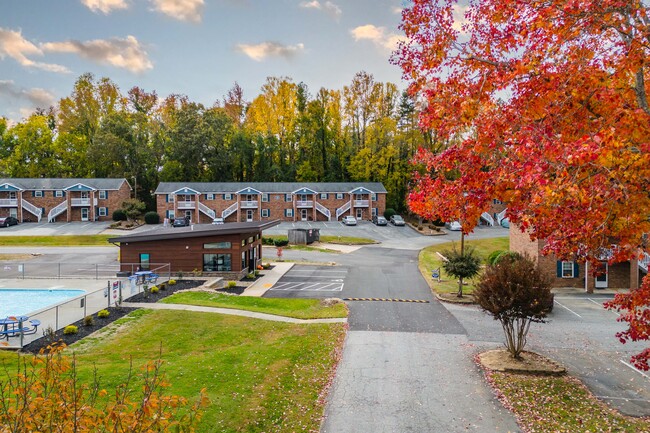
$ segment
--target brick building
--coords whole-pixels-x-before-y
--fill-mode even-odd
[[[157,211],[162,218],[188,217],[194,223],[207,223],[220,216],[226,222],[235,222],[281,220],[288,221],[337,221],[347,215],[352,215],[360,219],[370,220],[374,214],[383,214],[386,208],[386,190],[382,184],[376,182],[340,183],[288,182],[211,183],[189,182],[162,182],[156,190]]]
[[[121,208],[122,202],[131,196],[131,188],[126,179],[71,179],[49,178],[6,178],[0,180],[0,216],[15,216],[20,222],[33,221],[39,222],[43,219],[49,222],[94,221],[110,220],[113,211]]]
[[[552,254],[544,256],[541,252],[544,245],[544,240],[532,241],[527,233],[522,233],[518,227],[512,225],[509,232],[510,240],[510,250],[524,254],[528,254],[532,259],[536,260],[541,270],[551,277],[553,287],[566,287],[581,288],[590,293],[597,289],[625,289],[638,288],[639,282],[648,271],[648,260],[622,262],[609,265],[605,259],[601,264],[603,272],[595,277],[588,264],[567,260],[560,260]]]

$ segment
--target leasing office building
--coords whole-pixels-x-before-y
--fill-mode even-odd
[[[386,208],[386,190],[382,184],[377,182],[341,182],[327,183],[305,182],[254,182],[242,183],[164,182],[159,184],[156,193],[158,214],[164,218],[188,217],[192,223],[206,223],[217,217],[223,218],[225,222],[240,222],[280,220],[287,221],[338,221],[345,216],[349,215],[368,220],[375,214],[382,215]]]

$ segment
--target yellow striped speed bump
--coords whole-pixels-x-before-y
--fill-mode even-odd
[[[396,302],[419,303],[430,303],[430,301],[428,300],[416,300],[410,299],[388,298],[345,298],[342,300],[349,301],[373,301]]]

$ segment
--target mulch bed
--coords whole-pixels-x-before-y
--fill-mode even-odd
[[[117,307],[106,308],[110,313],[109,317],[103,318],[99,318],[96,313],[92,315],[93,318],[92,325],[85,326],[83,319],[73,323],[78,329],[78,333],[65,335],[62,329],[49,336],[44,336],[24,346],[21,351],[27,353],[32,353],[36,354],[49,345],[55,342],[62,342],[68,345],[80,340],[97,331],[128,314],[137,308]],[[173,285],[167,285],[165,289],[145,297],[143,292],[125,300],[125,302],[154,303],[178,291],[197,287],[203,284],[204,280],[182,280]]]

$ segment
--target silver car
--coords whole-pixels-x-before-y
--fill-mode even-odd
[[[342,220],[343,224],[349,226],[353,226],[357,225],[357,219],[353,216],[345,216]]]

